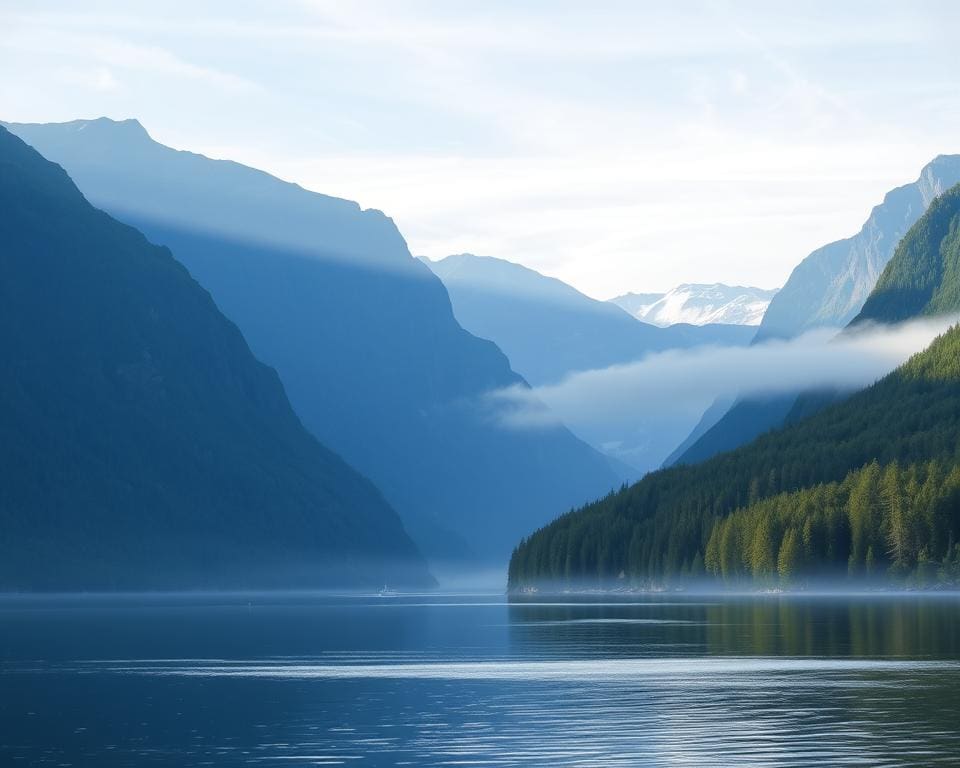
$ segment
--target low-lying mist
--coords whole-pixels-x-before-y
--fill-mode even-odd
[[[649,465],[639,469],[653,469],[688,434],[706,408],[718,397],[760,397],[812,390],[856,390],[868,386],[929,345],[940,334],[958,321],[957,315],[912,321],[896,326],[867,325],[842,331],[834,328],[812,331],[792,340],[771,341],[749,347],[709,346],[651,354],[637,361],[598,370],[576,372],[555,383],[530,389],[517,386],[489,393],[501,424],[514,429],[543,428],[563,423],[588,442],[614,455],[630,441],[642,448],[644,439],[660,447],[644,455]]]

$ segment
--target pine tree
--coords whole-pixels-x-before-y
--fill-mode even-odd
[[[777,571],[783,584],[789,584],[795,581],[799,574],[802,566],[802,555],[803,551],[800,537],[794,528],[788,528],[782,540],[777,560]]]

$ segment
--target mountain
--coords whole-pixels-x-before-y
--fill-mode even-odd
[[[826,245],[810,254],[796,267],[785,285],[772,301],[757,334],[757,342],[772,338],[790,338],[817,327],[844,327],[857,316],[903,235],[920,217],[936,197],[960,181],[960,155],[941,155],[923,168],[917,181],[897,188],[887,193],[882,203],[874,208],[860,232],[852,237]]]
[[[650,584],[710,576],[732,581],[788,582],[825,577],[876,577],[906,579],[916,585],[960,580],[960,328],[956,325],[927,348],[869,388],[840,400],[835,392],[803,394],[786,415],[787,426],[697,465],[679,466],[651,474],[633,486],[562,517],[519,545],[510,564],[511,584],[516,588],[545,582]],[[938,198],[904,236],[857,321],[896,322],[923,315],[960,313],[960,184]]]
[[[606,302],[594,300],[561,281],[507,260],[461,253],[436,261],[425,261],[447,288],[457,320],[470,332],[494,342],[504,351],[516,371],[533,385],[554,383],[571,372],[603,368],[637,360],[651,352],[709,344],[743,345],[749,343],[753,331],[737,326],[708,325],[703,327],[684,325],[666,329],[639,322],[620,308]]]
[[[931,203],[925,214],[900,242],[892,259],[888,263],[854,323],[872,322],[895,323],[918,316],[942,314],[955,311],[960,305],[960,183],[947,191]]]
[[[717,397],[703,413],[697,423],[687,436],[667,457],[662,464],[662,468],[672,466],[708,431],[728,412],[736,400],[732,396],[722,395]]]
[[[923,215],[900,241],[862,309],[851,324],[868,321],[893,323],[917,316],[935,314],[960,306],[960,276],[957,271],[958,249],[950,229],[958,224],[956,216],[960,192],[955,185],[931,202]],[[810,410],[841,397],[839,392],[828,398],[795,394],[766,399],[748,399],[740,401],[711,428],[677,457],[675,463],[694,463],[744,444],[754,437],[784,424],[788,414],[797,406]],[[942,157],[926,168],[920,179],[927,179],[930,190],[940,190],[942,179],[949,178],[950,158]]]
[[[674,467],[649,475],[635,485],[558,519],[519,544],[510,565],[510,583],[513,589],[551,583],[570,585],[663,584],[710,576],[764,582],[802,578],[884,575],[934,579],[960,577],[960,384],[960,327],[955,327],[928,348],[876,384],[815,415],[699,465]]]
[[[692,434],[664,465],[695,464],[748,443],[761,435],[814,414],[819,410],[846,397],[851,391],[822,391],[806,393],[793,393],[736,399],[730,407],[713,424],[696,435]]]
[[[513,368],[533,385],[550,385],[577,371],[601,369],[638,360],[649,354],[704,345],[748,345],[756,329],[733,325],[679,325],[663,328],[640,322],[612,303],[594,300],[561,281],[506,260],[463,254],[428,263],[446,286],[458,321],[470,332],[494,342],[507,354]],[[657,414],[640,424],[618,425],[581,423],[571,424],[579,436],[613,459],[623,480],[632,480],[659,465],[691,426],[674,415]]]
[[[684,323],[694,325],[721,324],[749,326],[758,326],[777,291],[715,283],[711,284],[682,284],[665,294],[639,294],[629,293],[609,300],[642,321],[663,327]]]
[[[0,348],[4,361],[0,377],[0,590],[60,590],[351,585],[371,587],[385,582],[424,585],[431,582],[422,559],[396,515],[375,487],[309,434],[294,415],[276,373],[255,359],[237,328],[220,313],[211,298],[165,248],[150,244],[141,233],[89,205],[64,171],[0,127]]]
[[[503,427],[485,394],[491,390],[524,384],[494,343],[476,338],[457,324],[444,285],[421,263],[413,258],[393,222],[379,211],[363,210],[355,203],[311,192],[248,167],[166,147],[152,140],[138,122],[101,119],[48,125],[10,125],[11,130],[65,168],[92,202],[144,232],[152,241],[169,246],[244,335],[256,357],[275,368],[298,415],[307,429],[378,486],[433,564],[470,558],[502,564],[518,535],[547,521],[558,510],[578,505],[620,483],[606,459],[562,427],[522,430]]]
[[[609,300],[609,302],[620,307],[628,313],[636,317],[639,311],[641,313],[649,307],[666,296],[666,293],[661,292],[657,293],[637,293],[629,292]]]

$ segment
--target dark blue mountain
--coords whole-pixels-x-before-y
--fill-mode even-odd
[[[784,424],[798,397],[794,392],[789,394],[738,399],[712,426],[704,431],[694,440],[688,441],[684,450],[667,462],[665,466],[680,464],[695,464],[748,443],[757,437]]]
[[[606,459],[561,427],[521,431],[502,427],[485,394],[496,388],[525,385],[495,344],[475,337],[456,324],[444,286],[422,263],[412,258],[392,221],[378,211],[363,210],[355,203],[317,194],[241,165],[174,150],[154,142],[136,121],[99,120],[43,125],[10,125],[11,130],[64,166],[91,201],[171,249],[243,333],[257,357],[277,369],[292,404],[306,428],[376,483],[399,513],[416,541],[434,562],[465,559],[470,552],[484,560],[504,562],[516,537],[568,508],[609,490],[619,482]]]
[[[89,205],[64,171],[0,127],[0,355],[0,572],[0,589],[112,589],[415,584],[432,583],[421,556],[379,490],[307,432],[292,411],[276,372],[255,360],[237,327],[222,315],[211,298],[165,248],[150,244],[141,233]]]

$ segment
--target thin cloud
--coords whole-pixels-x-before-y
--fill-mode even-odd
[[[177,2],[140,6],[108,0],[81,14],[74,4],[55,0],[40,7],[0,11],[0,62],[6,71],[30,74],[0,82],[4,120],[41,123],[92,114],[139,118],[165,144],[201,151],[230,147],[230,155],[328,194],[345,196],[393,215],[415,251],[435,258],[462,251],[496,254],[558,277],[595,297],[670,288],[684,281],[779,285],[798,261],[821,244],[853,234],[889,188],[912,180],[932,156],[957,151],[957,112],[947,98],[958,83],[949,36],[958,12],[945,5],[874,4],[866,15],[861,7],[797,8],[787,14],[758,1],[676,4],[607,3],[601,12],[575,1],[544,4],[409,2],[280,2],[267,15],[242,4]]]
[[[232,92],[255,90],[260,87],[251,80],[213,67],[198,65],[160,46],[132,42],[121,38],[99,34],[69,33],[53,25],[20,28],[16,34],[0,38],[0,48],[27,53],[49,55],[62,59],[68,57],[95,62],[103,67],[147,72],[199,81]]]
[[[826,388],[848,390],[863,388],[884,376],[958,321],[957,316],[915,321],[894,327],[874,326],[838,335],[837,330],[818,330],[789,341],[773,341],[751,347],[705,347],[652,354],[634,363],[572,374],[556,384],[529,389],[516,386],[489,393],[488,399],[498,411],[500,422],[511,429],[548,428],[562,422],[577,432],[593,434],[612,429],[627,432],[633,426],[672,418],[696,418],[717,396],[760,396]]]

